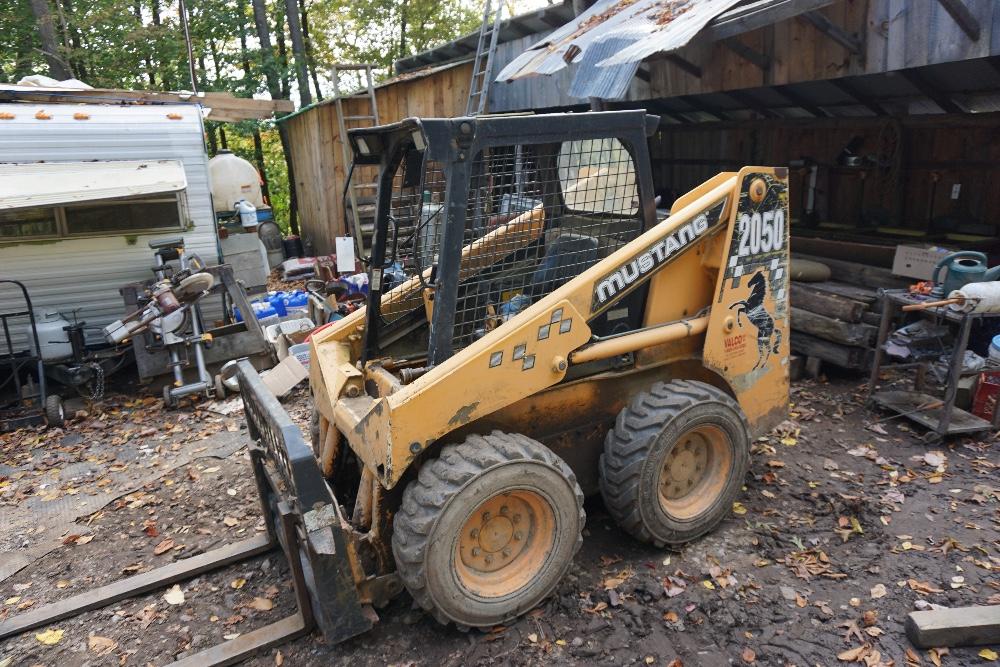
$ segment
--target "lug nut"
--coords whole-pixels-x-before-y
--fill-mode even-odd
[[[493,558],[494,557],[487,555],[484,560],[487,565],[489,565],[493,563]]]
[[[510,557],[511,552],[510,549],[505,547],[506,548],[503,548],[501,552],[504,557]]]
[[[477,557],[479,556],[481,552],[479,548],[478,547],[474,547],[471,552],[473,557]]]
[[[521,532],[522,531],[516,531],[513,536],[513,540],[519,541],[521,540],[523,536]]]
[[[508,514],[508,507],[505,505],[500,508],[500,514],[504,516]]]
[[[519,523],[521,519],[521,515],[519,514],[514,514],[513,518],[512,520],[514,524]]]
[[[489,521],[491,517],[491,513],[487,511],[482,513],[482,517],[483,521]]]
[[[470,532],[470,537],[474,539],[478,538],[479,534],[479,529],[478,529],[473,528]]]

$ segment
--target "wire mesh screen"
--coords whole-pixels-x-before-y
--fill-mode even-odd
[[[498,327],[542,297],[550,293],[637,236],[642,229],[634,165],[630,154],[616,138],[537,145],[527,144],[490,148],[474,158],[466,211],[465,242],[461,263],[452,345],[456,351]]]
[[[411,148],[404,152],[393,178],[389,210],[386,256],[390,271],[397,277],[403,275],[426,283],[430,277],[430,270],[436,262],[444,213],[445,181],[443,165],[438,162],[424,159],[424,152]],[[420,291],[408,290],[388,295],[381,307],[382,320],[390,325],[424,304]]]

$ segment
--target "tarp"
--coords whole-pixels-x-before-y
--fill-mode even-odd
[[[673,51],[687,45],[709,22],[742,0],[600,0],[588,10],[518,56],[501,71],[496,81],[509,81],[531,76],[552,74],[575,62],[579,64],[569,94],[579,98],[596,97],[611,99],[623,98],[641,61],[656,53]]]
[[[155,160],[151,161],[98,161],[76,162],[0,163],[0,210],[11,210],[31,207],[48,206],[180,191],[186,189],[187,183],[183,165],[179,160]]]

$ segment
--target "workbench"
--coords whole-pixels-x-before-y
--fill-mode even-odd
[[[886,355],[885,344],[893,327],[893,322],[899,319],[903,306],[920,304],[934,299],[925,295],[912,294],[905,290],[883,290],[881,294],[882,312],[875,350],[875,355],[867,390],[868,406],[877,405],[907,418],[929,429],[926,440],[935,441],[951,435],[970,434],[997,429],[1000,422],[1000,409],[994,409],[991,422],[955,406],[960,378],[1000,370],[997,366],[988,365],[979,371],[963,371],[963,363],[973,323],[988,318],[1000,318],[1000,313],[962,313],[945,306],[930,307],[924,310],[913,311],[938,323],[945,323],[958,328],[948,365],[944,397],[935,396],[925,392],[924,381],[930,360],[888,364],[883,363]],[[916,368],[913,390],[885,390],[876,392],[880,372],[885,368]]]

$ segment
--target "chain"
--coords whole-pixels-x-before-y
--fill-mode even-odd
[[[98,362],[93,362],[88,365],[94,370],[94,377],[91,382],[91,388],[89,398],[94,401],[100,400],[103,396],[105,388],[105,379],[103,367]]]

